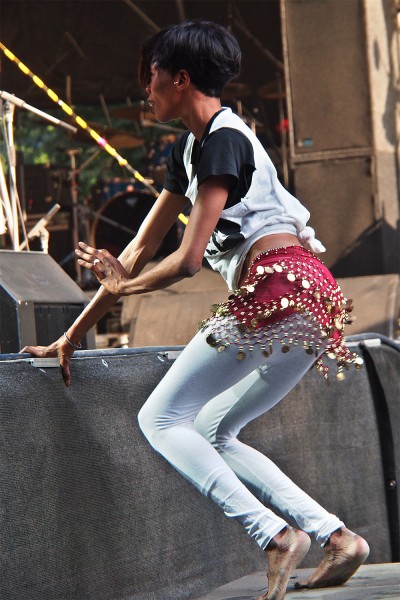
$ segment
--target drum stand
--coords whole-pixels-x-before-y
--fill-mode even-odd
[[[85,169],[100,153],[102,149],[99,149],[77,169],[77,162],[76,157],[81,151],[77,148],[66,150],[66,154],[70,157],[70,182],[72,225],[72,240],[73,248],[76,249],[80,240],[80,226],[82,226],[83,237],[87,242],[89,238],[89,230],[87,220],[87,208],[84,203],[83,211],[79,205],[78,198],[78,186],[77,175]],[[92,276],[90,272],[86,270],[83,272],[81,267],[78,262],[75,262],[76,282],[81,288],[92,280]],[[61,266],[67,263],[75,257],[74,250],[61,261]]]

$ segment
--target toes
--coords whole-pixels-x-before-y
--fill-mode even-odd
[[[297,589],[302,589],[307,588],[309,587],[307,583],[308,582],[303,581],[299,581],[294,583],[294,587]]]

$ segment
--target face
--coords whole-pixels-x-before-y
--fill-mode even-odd
[[[158,121],[163,122],[170,121],[179,117],[178,103],[180,96],[176,89],[173,76],[165,70],[159,69],[153,64],[151,67],[151,80],[146,89],[148,96],[148,101],[153,110]]]

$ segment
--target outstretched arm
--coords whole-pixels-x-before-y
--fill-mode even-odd
[[[200,270],[206,247],[218,221],[227,199],[229,187],[229,180],[225,177],[209,177],[201,186],[180,246],[176,251],[168,256],[151,269],[138,275],[121,268],[121,263],[105,250],[99,250],[82,243],[77,251],[80,265],[92,270],[104,287],[112,293],[119,296],[124,295],[139,294],[165,288],[187,277],[193,276]]]
[[[95,325],[121,295],[138,294],[165,288],[186,277],[190,277],[200,270],[205,249],[227,200],[230,180],[226,177],[210,177],[201,186],[179,249],[148,271],[141,273],[142,269],[154,256],[161,242],[183,208],[187,200],[183,197],[164,191],[159,198],[142,225],[137,235],[117,259],[105,250],[98,250],[82,243],[76,251],[81,265],[93,271],[102,285],[96,295],[66,333],[72,344],[77,345],[89,329]],[[74,348],[63,336],[48,347],[25,347],[23,351],[32,353],[36,356],[59,356],[65,385],[70,385],[70,361]]]
[[[182,211],[187,202],[184,196],[173,194],[164,190],[159,197],[146,218],[136,236],[123,251],[119,258],[119,268],[131,277],[137,275],[155,255],[163,239]],[[37,357],[59,357],[63,378],[66,385],[70,385],[70,361],[75,349],[79,344],[84,335],[99,321],[118,300],[119,296],[111,293],[105,287],[101,286],[95,296],[67,331],[66,334],[72,345],[65,339],[64,335],[48,346],[25,346],[20,352],[28,352]]]

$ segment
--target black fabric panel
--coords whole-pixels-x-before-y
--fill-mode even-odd
[[[156,353],[124,358],[102,354],[97,358],[74,359],[72,366],[72,385],[68,390],[62,384],[58,368],[42,369],[15,362],[5,364],[0,362],[2,387],[0,404],[1,416],[0,443],[1,471],[0,505],[5,508],[2,514],[2,566],[1,597],[10,600],[144,600],[177,600],[197,595],[222,582],[261,568],[259,549],[210,502],[177,474],[144,440],[136,422],[136,415],[147,397],[169,367],[169,361]],[[248,558],[244,562],[242,552],[235,557],[229,552],[221,552],[221,543],[232,549],[239,545]]]
[[[17,359],[0,362],[1,391],[0,466],[2,484],[0,488],[2,561],[1,597],[12,600],[172,600],[193,599],[222,584],[265,568],[264,554],[236,524],[226,519],[216,506],[201,495],[150,448],[138,429],[136,415],[146,398],[171,365],[163,353],[95,352],[78,352],[72,363],[72,387],[64,388],[58,368],[36,368]],[[390,562],[390,539],[377,422],[366,369],[349,373],[345,381],[327,383],[313,370],[280,405],[242,431],[242,438],[277,462],[287,474],[327,508],[368,539],[371,545],[370,562]],[[303,566],[314,566],[319,560],[321,550],[314,545]],[[393,389],[399,377],[392,364],[390,373]],[[399,420],[392,423],[399,429]]]
[[[386,498],[390,536],[391,554],[391,558],[394,563],[400,561],[400,539],[399,516],[399,508],[397,494],[397,479],[394,443],[392,431],[393,429],[387,400],[382,383],[382,379],[377,369],[372,356],[367,345],[362,344],[362,347],[365,363],[369,376],[370,384],[375,406],[381,449],[382,463],[382,467],[385,484]]]
[[[388,496],[393,496],[392,503],[400,507],[400,404],[399,385],[398,378],[400,370],[400,347],[397,343],[389,344],[384,342],[381,347],[369,347],[368,351],[377,372],[384,397],[387,411],[386,414],[386,419],[390,421],[389,440],[384,440],[388,448],[388,459],[391,472],[386,481]],[[397,514],[397,522],[392,524],[395,531],[397,526],[397,540],[393,537],[394,533],[392,533],[392,544],[398,554],[400,545],[399,518],[399,514]],[[397,554],[396,561],[400,560]],[[394,453],[390,457],[390,452]]]

